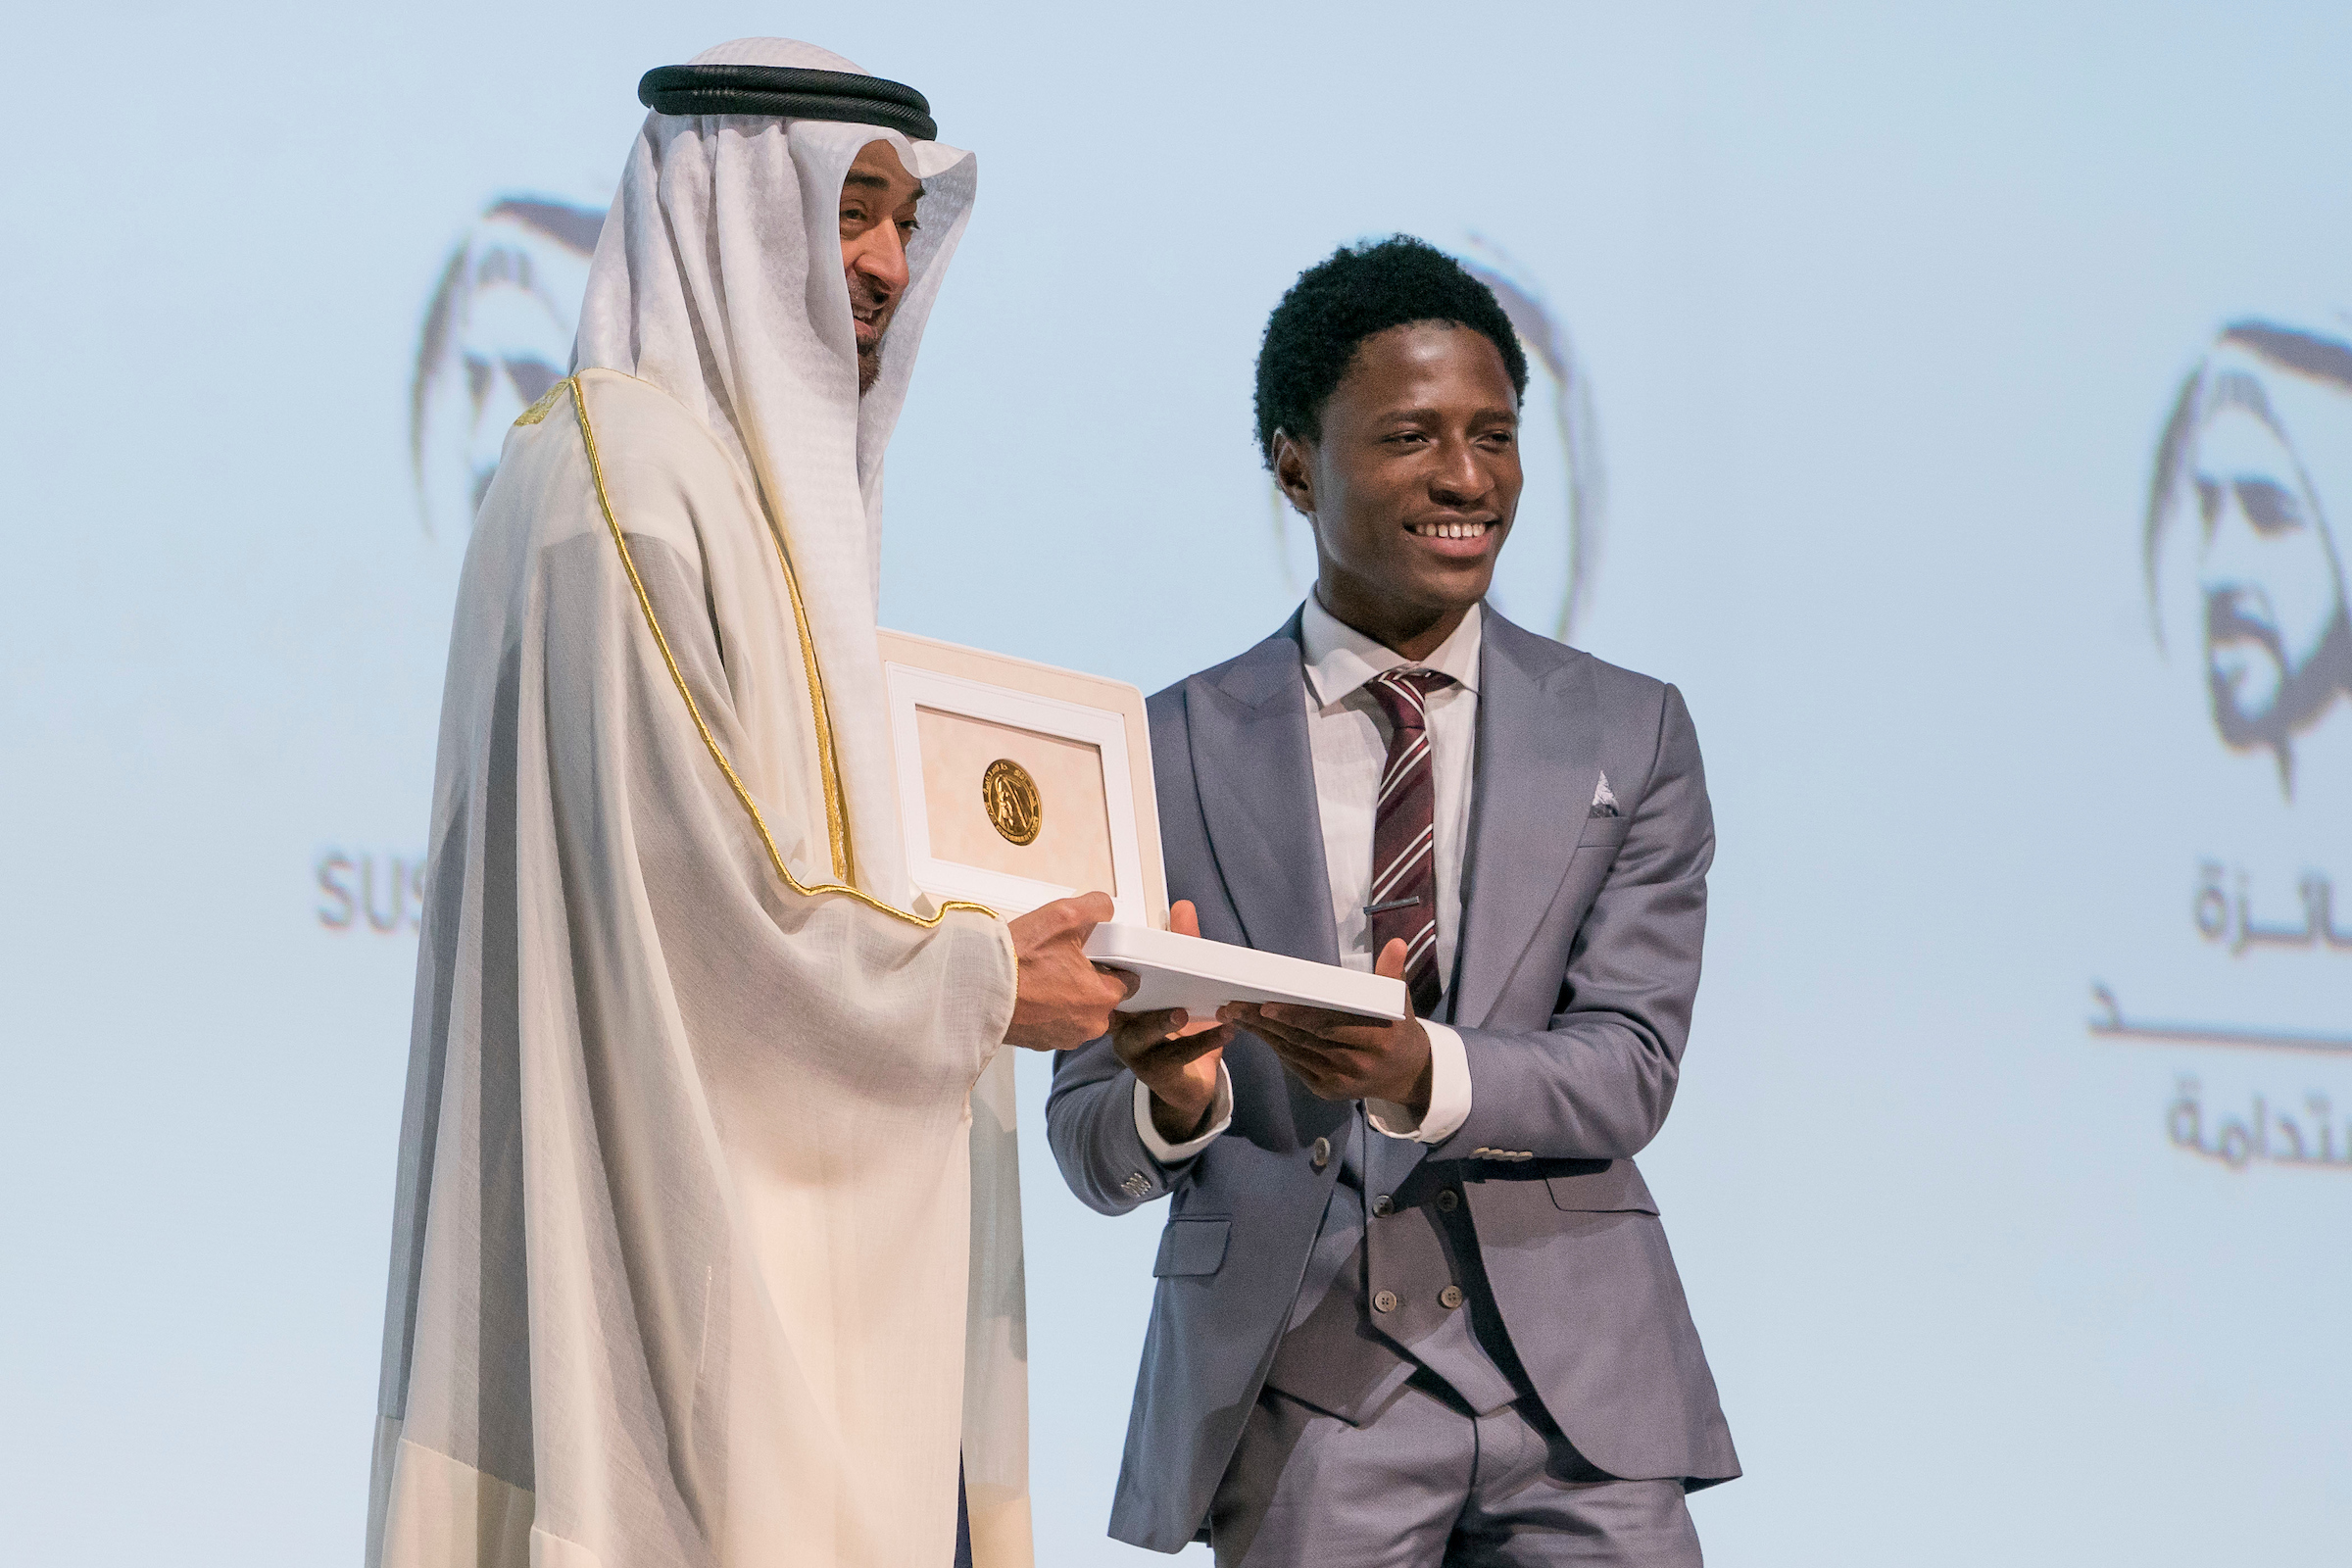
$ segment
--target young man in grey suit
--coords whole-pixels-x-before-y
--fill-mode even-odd
[[[1494,295],[1439,251],[1402,236],[1341,252],[1303,274],[1270,318],[1257,370],[1257,434],[1280,487],[1314,527],[1320,575],[1301,611],[1250,652],[1159,693],[1149,705],[1167,869],[1179,930],[1405,978],[1418,1016],[1390,1026],[1291,1006],[1227,1005],[1215,1022],[1150,1013],[1059,1060],[1048,1114],[1055,1158],[1080,1199],[1107,1214],[1173,1198],[1110,1534],[1164,1552],[1206,1539],[1221,1568],[1699,1563],[1684,1494],[1740,1472],[1655,1207],[1632,1157],[1658,1133],[1675,1092],[1698,977],[1713,829],[1692,724],[1677,690],[1520,629],[1481,604],[1522,490],[1517,436],[1526,360]]]

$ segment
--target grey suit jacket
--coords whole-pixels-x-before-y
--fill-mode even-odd
[[[1694,731],[1675,689],[1525,631],[1485,612],[1472,813],[1450,1017],[1465,1043],[1474,1105],[1461,1129],[1421,1157],[1456,1162],[1491,1286],[1521,1363],[1560,1428],[1591,1462],[1619,1477],[1712,1484],[1740,1469],[1653,1201],[1631,1157],[1657,1134],[1673,1099],[1697,983],[1713,830]],[[1165,1552],[1195,1539],[1265,1376],[1340,1166],[1313,1164],[1315,1140],[1339,1135],[1351,1107],[1315,1099],[1255,1037],[1242,1036],[1224,1054],[1236,1097],[1233,1126],[1190,1163],[1164,1169],[1147,1152],[1133,1122],[1133,1080],[1103,1039],[1058,1058],[1048,1112],[1052,1148],[1068,1184],[1088,1205],[1114,1215],[1173,1196],[1109,1534]],[[1330,963],[1338,960],[1309,747],[1297,615],[1264,643],[1153,696],[1149,706],[1169,895],[1197,904],[1203,936]],[[1589,815],[1604,769],[1622,815]]]

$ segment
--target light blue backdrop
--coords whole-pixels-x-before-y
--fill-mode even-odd
[[[1248,428],[1254,334],[1287,280],[1341,240],[1401,228],[1508,268],[1569,336],[1590,383],[1587,477],[1607,480],[1578,644],[1682,685],[1704,742],[1721,833],[1709,968],[1676,1114],[1646,1158],[1749,1476],[1693,1500],[1712,1557],[1731,1564],[2185,1563],[2341,1555],[2351,1468],[2352,891],[2352,703],[2296,731],[2291,800],[2270,751],[2227,749],[2207,709],[2199,600],[2234,513],[2201,532],[2192,498],[2158,549],[2159,650],[2140,548],[2157,442],[2179,389],[2227,323],[2251,317],[2340,344],[2352,296],[2350,24],[2339,7],[1566,5],[1101,8],[619,6],[24,8],[2,22],[12,146],[0,248],[10,368],[0,393],[9,594],[0,622],[0,1536],[13,1562],[289,1564],[352,1561],[360,1549],[414,947],[388,878],[421,848],[456,543],[423,527],[408,426],[425,302],[478,215],[510,194],[602,202],[634,126],[638,73],[750,31],[808,36],[929,92],[949,138],[981,154],[981,203],[937,313],[892,462],[886,617],[897,626],[1159,685],[1253,642],[1296,602]],[[1065,1197],[1042,1141],[1043,1063],[1023,1061],[1037,1508],[1047,1565],[1145,1560],[1102,1540],[1148,1298],[1154,1218],[1102,1221]],[[2325,373],[2263,365],[2297,399],[2281,473],[2341,605],[2352,434]],[[1556,451],[1529,502],[1505,601],[1541,623],[1558,593],[1565,487]],[[2262,464],[2218,456],[2218,495]]]

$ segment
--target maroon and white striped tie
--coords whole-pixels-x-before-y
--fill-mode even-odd
[[[1375,870],[1367,903],[1375,958],[1393,939],[1407,943],[1405,978],[1416,1012],[1428,1017],[1437,1007],[1443,989],[1437,961],[1437,883],[1434,848],[1434,769],[1425,721],[1428,694],[1453,682],[1450,676],[1428,669],[1396,667],[1366,683],[1389,716],[1393,729],[1375,807],[1373,859]]]

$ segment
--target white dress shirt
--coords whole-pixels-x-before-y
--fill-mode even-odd
[[[1333,617],[1310,592],[1300,615],[1310,751],[1341,962],[1366,972],[1374,966],[1370,918],[1364,912],[1373,873],[1374,803],[1386,761],[1391,725],[1366,682],[1394,667],[1426,667],[1451,676],[1454,683],[1429,694],[1426,724],[1433,755],[1435,866],[1437,885],[1438,973],[1450,984],[1460,924],[1460,892],[1471,803],[1482,623],[1477,606],[1440,647],[1417,664]],[[1371,1126],[1389,1136],[1436,1145],[1458,1131],[1471,1110],[1471,1088],[1465,1051],[1457,1033],[1441,1022],[1422,1020],[1433,1053],[1430,1107],[1416,1124],[1405,1106],[1377,1100],[1365,1102]],[[1230,1125],[1233,1102],[1230,1079],[1222,1065],[1206,1130],[1182,1144],[1169,1144],[1152,1126],[1150,1090],[1139,1081],[1135,1093],[1136,1125],[1149,1152],[1165,1165],[1194,1157]]]

